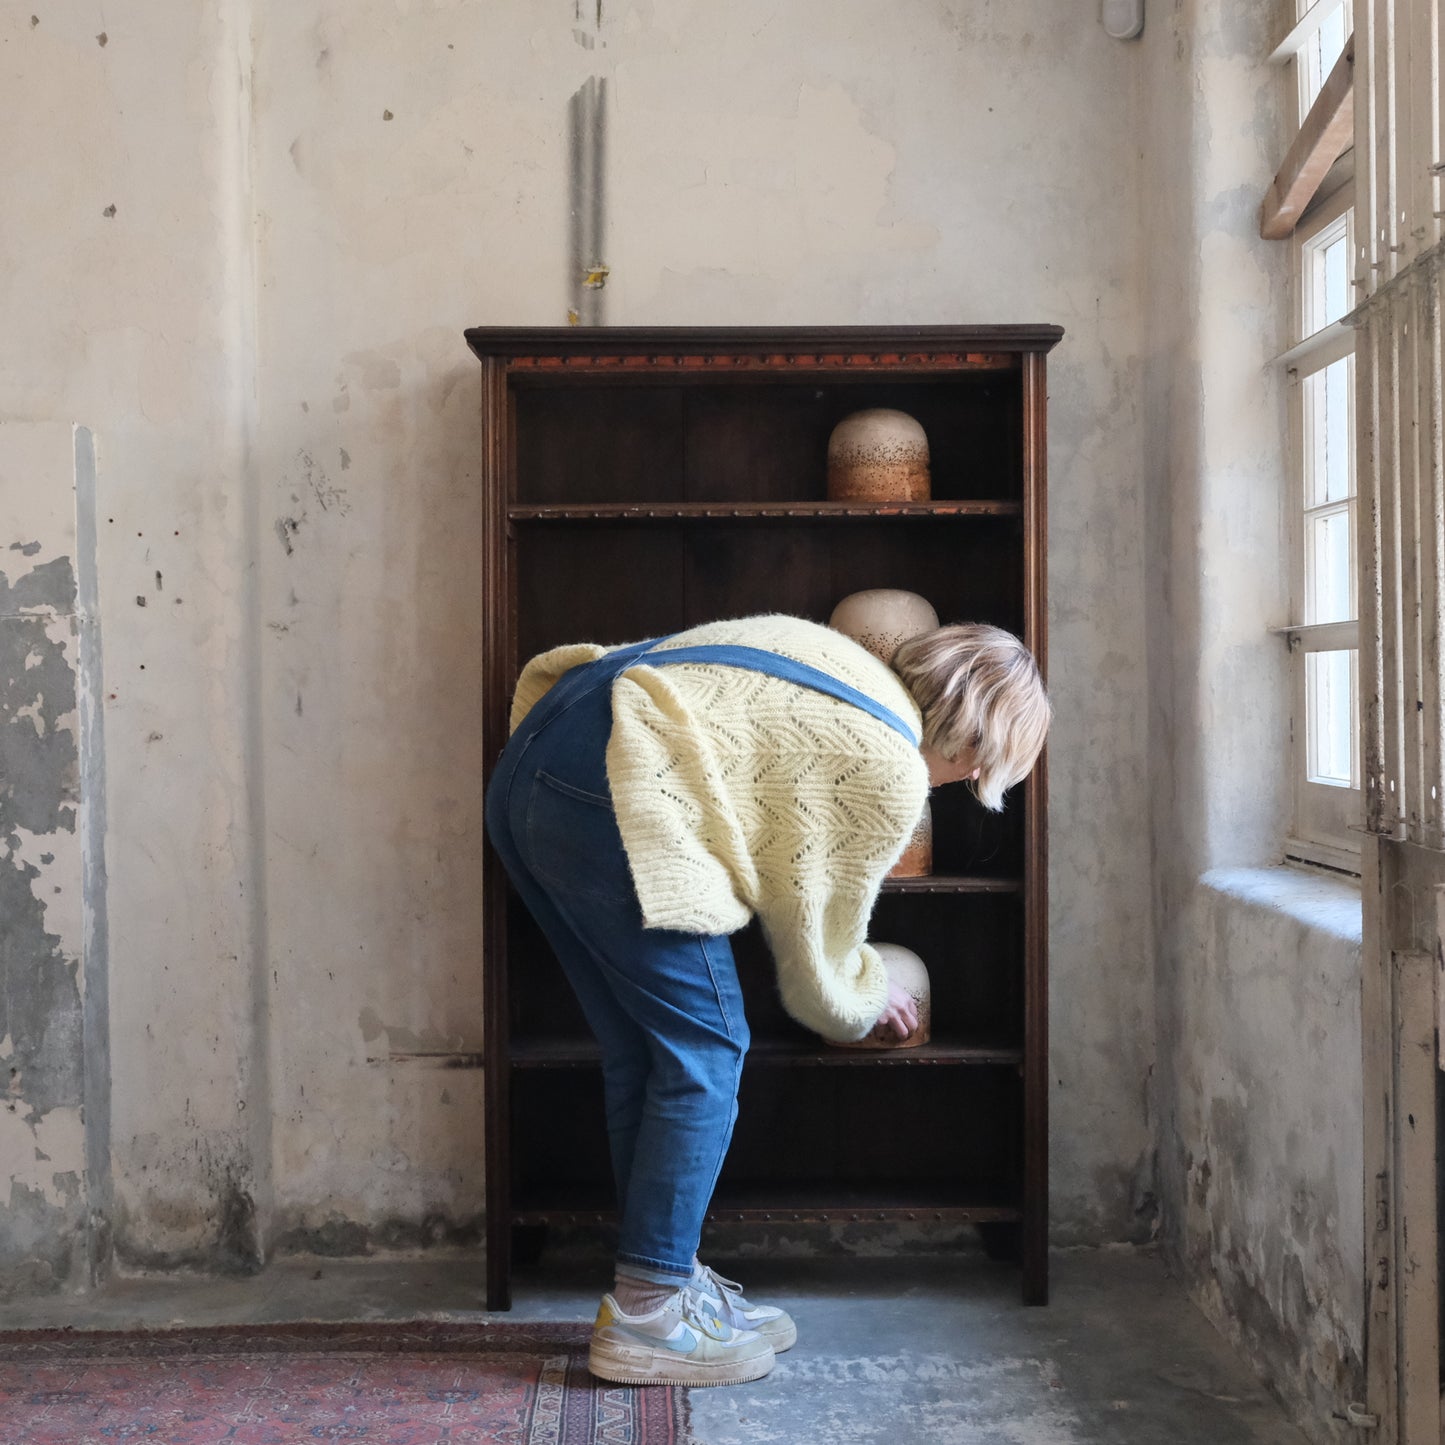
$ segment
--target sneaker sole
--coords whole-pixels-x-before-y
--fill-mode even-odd
[[[781,1327],[775,1329],[768,1323],[752,1326],[772,1346],[775,1353],[781,1353],[793,1347],[797,1339],[796,1325],[790,1320],[776,1322]]]
[[[764,1377],[771,1371],[775,1362],[774,1349],[742,1359],[720,1361],[710,1365],[679,1356],[669,1351],[627,1346],[613,1342],[597,1341],[589,1349],[588,1368],[593,1375],[610,1382],[628,1384],[663,1384],[690,1387],[706,1387],[745,1383]]]

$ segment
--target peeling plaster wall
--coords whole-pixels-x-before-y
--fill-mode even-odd
[[[0,1219],[0,1294],[47,1289],[84,1274],[88,1251],[84,1107],[86,1075],[82,953],[82,805],[78,695],[80,674],[72,431],[66,426],[0,423],[0,537],[10,539],[0,557],[0,1076],[5,1104],[0,1113]]]
[[[440,0],[359,0],[354,4],[158,0],[101,24],[63,6],[0,16],[0,133],[8,191],[0,222],[0,420],[89,428],[97,446],[89,554],[106,657],[91,811],[99,869],[55,851],[108,907],[108,944],[44,923],[99,982],[66,1059],[108,1057],[84,1131],[43,1164],[76,1168],[121,1263],[249,1268],[271,1248],[355,1249],[475,1236],[481,1204],[479,1074],[415,1058],[479,1047],[479,376],[459,332],[472,323],[561,323],[569,305],[568,102],[595,75],[607,79],[606,318],[611,324],[1057,321],[1068,333],[1050,361],[1054,845],[1052,853],[1054,1237],[1074,1242],[1149,1238],[1155,1213],[1148,1083],[1154,1053],[1147,816],[1143,526],[1144,238],[1139,208],[1142,51],[1105,38],[1092,8],[1023,3],[609,4],[601,24],[554,0],[487,6]],[[85,509],[48,473],[15,538],[58,560]],[[28,1188],[50,1191],[44,1239],[73,1238],[82,1216],[7,1156],[0,1236],[22,1238]],[[35,931],[18,959],[33,978],[60,969]],[[78,1096],[25,1098],[58,1128]],[[77,1017],[63,988],[39,1029]]]
[[[239,427],[250,370],[239,268],[250,246],[236,226],[243,204],[243,36],[234,6],[158,0],[111,17],[75,6],[6,7],[0,14],[0,161],[6,183],[0,230],[0,420],[10,434],[73,438],[72,423],[94,436],[94,475],[79,478],[72,457],[21,470],[6,451],[0,545],[12,601],[44,607],[58,690],[26,721],[8,712],[0,722],[12,740],[27,726],[56,728],[48,755],[38,734],[5,790],[12,810],[29,790],[34,815],[6,820],[13,857],[48,870],[6,907],[7,1058],[24,1062],[5,1122],[0,1261],[27,1254],[33,1283],[86,1284],[68,1240],[80,1226],[82,1196],[94,1206],[93,1262],[103,1266],[112,1241],[121,1261],[226,1263],[256,1254],[245,1218],[267,1170],[252,1127],[270,1111],[256,1087],[251,886],[253,867],[245,662],[246,489]],[[94,649],[85,663],[73,637],[77,582],[60,583],[64,568],[75,572],[95,641],[105,633],[104,680],[76,775],[73,700],[62,707],[58,685],[94,689],[102,676]],[[24,705],[31,683],[7,668],[0,687]],[[74,838],[76,809],[91,832],[81,859]],[[73,1194],[44,1175],[76,1174]],[[76,922],[82,883],[89,917]]]
[[[477,1076],[388,1060],[393,1054],[480,1046],[475,885],[480,863],[477,731],[478,383],[458,333],[463,324],[561,324],[567,312],[567,101],[595,74],[608,81],[606,319],[612,324],[1054,320],[1068,333],[1051,360],[1052,671],[1059,718],[1053,742],[1054,1229],[1062,1241],[1146,1239],[1154,1220],[1147,1098],[1153,1023],[1148,926],[1140,420],[1142,297],[1136,51],[1106,39],[1090,7],[1012,4],[609,4],[600,27],[564,4],[472,6],[364,0],[341,9],[303,0],[258,8],[256,114],[261,372],[258,463],[264,521],[260,568],[278,1229],[282,1236],[426,1216],[470,1228],[479,1203]]]
[[[1165,1246],[1199,1303],[1242,1348],[1315,1440],[1346,1439],[1347,1429],[1329,1417],[1361,1394],[1363,1211],[1358,908],[1346,889],[1273,868],[1290,820],[1285,761],[1289,722],[1287,651],[1266,629],[1290,620],[1284,527],[1289,492],[1285,378],[1267,363],[1288,345],[1291,247],[1258,238],[1258,205],[1290,138],[1289,74],[1261,63],[1289,18],[1277,7],[1182,0],[1152,7],[1144,40],[1150,144],[1141,194],[1150,233],[1146,413],[1151,785],[1157,963],[1159,1183]]]

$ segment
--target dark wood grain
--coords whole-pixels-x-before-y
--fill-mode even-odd
[[[545,358],[597,355],[629,356],[670,353],[701,355],[720,352],[744,353],[776,359],[770,369],[785,369],[788,355],[814,350],[828,354],[889,356],[891,370],[907,372],[911,358],[941,351],[963,354],[1048,351],[1063,337],[1062,327],[1046,324],[873,327],[539,327],[475,327],[464,332],[468,344],[479,357]]]
[[[1022,505],[1019,501],[981,498],[968,500],[937,500],[925,503],[893,503],[863,504],[837,501],[711,502],[608,502],[561,504],[519,504],[509,509],[509,520],[515,523],[627,522],[637,524],[657,521],[796,520],[849,522],[854,521],[902,520],[932,521],[983,516],[1021,517]]]
[[[484,1054],[487,1062],[484,1091],[484,1138],[487,1262],[487,1308],[510,1309],[510,1132],[508,1128],[508,1009],[506,967],[507,879],[494,849],[486,848],[483,861],[483,938],[482,977]],[[483,743],[485,780],[488,784],[508,735],[507,718],[511,680],[515,669],[512,631],[513,559],[505,510],[510,499],[511,439],[508,396],[501,362],[485,358],[482,379],[483,450],[481,477],[486,518],[483,565],[485,576]]]
[[[1021,1235],[1024,1303],[1048,1303],[1048,917],[1047,748],[1023,788],[1025,817],[1024,1042],[1023,1214]],[[1025,552],[1023,636],[1047,681],[1047,584],[1046,571],[1047,493],[1045,411],[1046,385],[1044,354],[1038,353],[1024,358],[1024,529],[1029,542]]]
[[[928,596],[945,621],[988,620],[1020,633],[1046,666],[1045,355],[1063,333],[1049,326],[876,328],[477,328],[466,337],[483,362],[486,609],[484,737],[488,774],[502,745],[519,661],[561,642],[627,642],[722,617],[778,610],[825,621],[842,595],[869,587],[901,587]],[[943,1220],[1017,1231],[1025,1300],[1047,1300],[1047,787],[1043,764],[998,815],[985,813],[962,786],[934,792],[936,878],[890,882],[876,905],[870,936],[906,944],[927,959],[933,977],[935,1042],[914,1056],[827,1050],[781,1010],[772,961],[756,924],[732,938],[753,1036],[738,1126],[712,1216],[765,1225],[783,1220]],[[509,908],[507,879],[489,849],[483,873],[488,1307],[508,1307],[512,1226],[608,1219],[612,1189],[595,1046],[544,938],[523,908]],[[934,501],[905,507],[829,503],[826,496],[826,437],[841,417],[864,406],[894,406],[919,418],[931,441]]]

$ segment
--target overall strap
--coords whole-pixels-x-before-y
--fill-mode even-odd
[[[655,651],[658,644],[654,642],[644,658],[647,666],[684,662],[719,664],[753,670],[781,678],[852,704],[891,727],[916,747],[920,742],[920,736],[911,724],[873,698],[822,670],[766,650],[734,645],[704,645]]]

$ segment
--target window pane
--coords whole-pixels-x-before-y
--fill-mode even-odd
[[[1302,121],[1342,51],[1345,39],[1352,30],[1352,8],[1348,0],[1341,4],[1336,3],[1297,55],[1296,63],[1300,74],[1300,117]],[[1315,5],[1299,2],[1296,12],[1300,18]],[[1318,5],[1331,6],[1331,0],[1315,0]]]
[[[1316,261],[1320,274],[1321,292],[1319,313],[1315,319],[1315,329],[1325,326],[1343,316],[1348,308],[1348,279],[1347,275],[1348,243],[1346,236],[1341,234],[1324,247]]]
[[[1341,5],[1323,22],[1318,33],[1320,50],[1319,67],[1321,82],[1328,77],[1343,50],[1346,36],[1344,7]]]
[[[1308,453],[1306,459],[1306,497],[1308,506],[1317,506],[1353,495],[1353,452],[1351,418],[1352,404],[1353,356],[1347,356],[1305,379],[1308,428]]]
[[[1354,787],[1353,746],[1354,720],[1354,663],[1357,653],[1353,650],[1309,653],[1306,658],[1307,725],[1309,746],[1308,777],[1311,782],[1342,787]]]
[[[1336,510],[1314,516],[1307,521],[1308,533],[1310,583],[1306,623],[1324,623],[1353,620],[1355,615],[1352,595],[1351,530],[1351,509],[1347,505]]]

